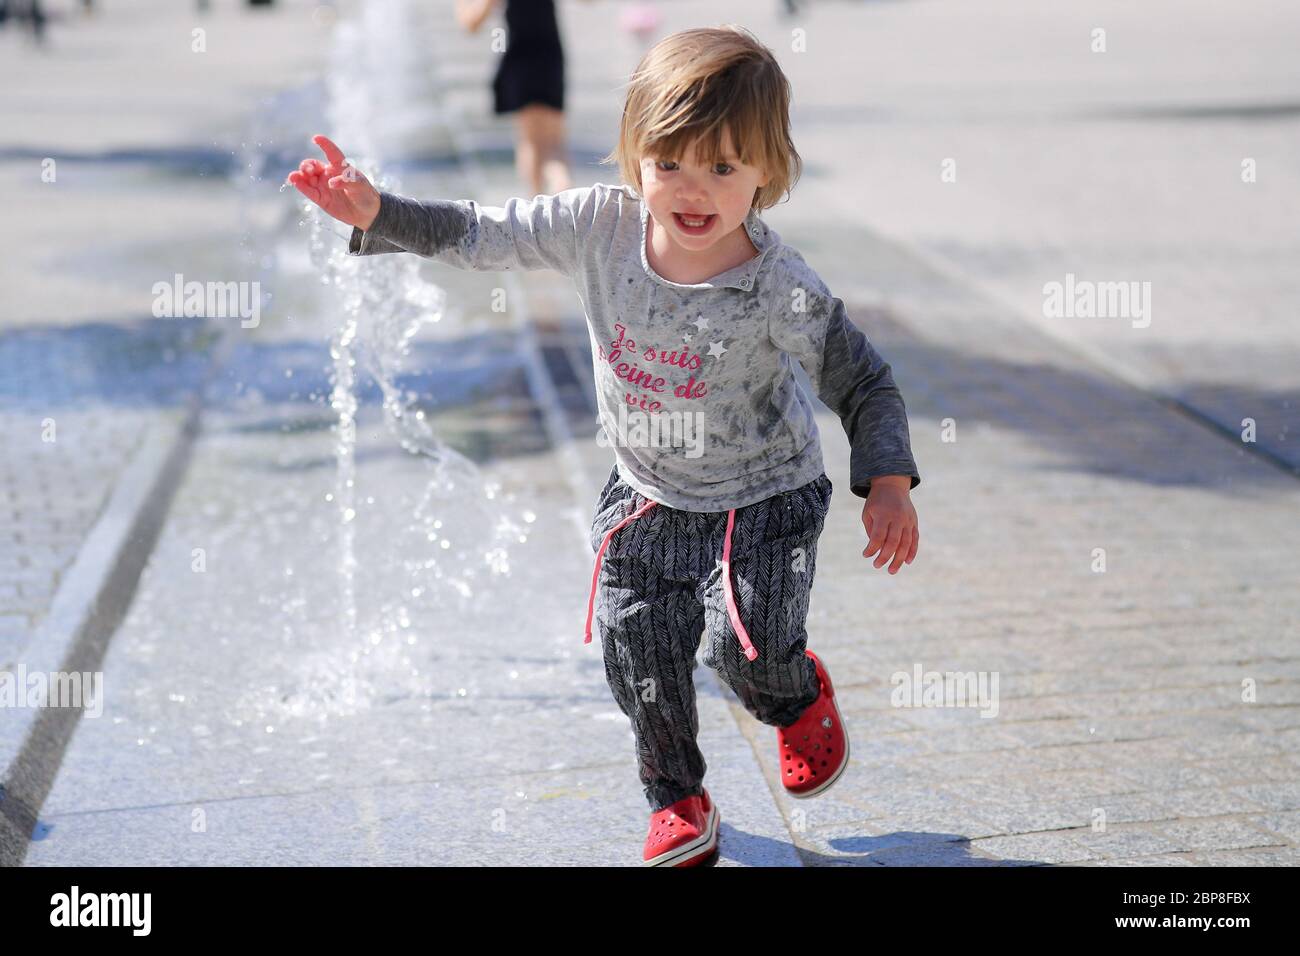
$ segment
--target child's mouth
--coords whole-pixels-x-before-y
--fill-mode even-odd
[[[673,215],[679,229],[683,232],[690,235],[700,235],[710,231],[717,214],[710,214],[703,216],[695,216],[685,217],[680,213],[674,211]]]

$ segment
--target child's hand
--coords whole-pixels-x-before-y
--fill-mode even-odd
[[[894,558],[894,563],[889,569],[889,574],[896,574],[904,563],[912,563],[919,546],[919,529],[916,511],[910,500],[910,476],[900,476],[902,482],[895,482],[891,476],[873,478],[870,491],[863,507],[862,519],[869,538],[868,547],[862,552],[865,558],[880,550],[874,565],[877,569]]]
[[[368,231],[380,208],[380,194],[356,168],[346,162],[344,154],[333,142],[323,135],[315,135],[313,140],[324,152],[328,165],[314,159],[304,160],[298,169],[288,174],[287,181],[331,216],[345,223]]]

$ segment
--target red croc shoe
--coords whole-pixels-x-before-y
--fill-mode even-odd
[[[700,865],[717,851],[720,816],[706,789],[702,795],[691,795],[652,814],[643,852],[643,865],[679,867]]]
[[[810,649],[805,652],[813,660],[821,686],[820,695],[794,724],[777,729],[782,783],[790,796],[800,798],[812,797],[829,788],[842,774],[848,765],[849,741],[835,698],[833,687],[825,666]]]

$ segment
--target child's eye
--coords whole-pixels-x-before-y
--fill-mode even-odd
[[[718,175],[727,176],[734,172],[734,168],[728,164],[723,162],[714,163],[714,170]],[[656,161],[656,166],[659,170],[664,172],[675,171],[677,164],[673,161],[662,161]],[[725,172],[718,172],[719,167],[725,169]],[[675,167],[667,170],[666,166]]]

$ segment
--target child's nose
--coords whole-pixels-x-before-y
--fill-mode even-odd
[[[707,191],[704,186],[703,182],[698,180],[687,179],[680,184],[678,194],[679,200],[690,202],[701,201],[707,199]]]

